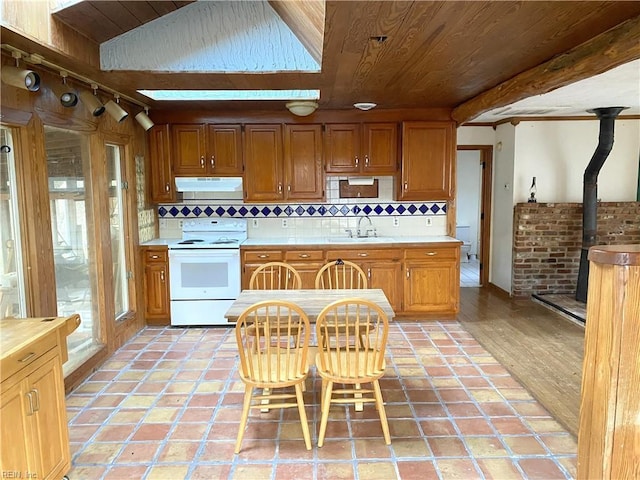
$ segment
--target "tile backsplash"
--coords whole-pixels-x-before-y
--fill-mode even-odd
[[[181,223],[185,218],[208,217],[223,217],[244,218],[248,220],[248,234],[250,238],[271,237],[303,238],[309,237],[345,235],[347,229],[355,230],[361,217],[368,215],[378,235],[392,236],[439,235],[446,235],[446,202],[393,202],[393,177],[376,177],[379,181],[379,189],[378,198],[339,198],[339,180],[343,180],[347,177],[327,177],[326,190],[326,203],[294,204],[251,204],[243,203],[241,198],[214,199],[211,193],[201,193],[189,194],[189,198],[178,204],[166,204],[158,206],[160,236],[164,238],[176,238],[181,236]]]

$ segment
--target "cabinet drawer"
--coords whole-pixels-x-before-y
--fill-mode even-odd
[[[435,247],[431,248],[407,249],[405,252],[405,258],[411,260],[423,260],[427,259],[450,260],[456,260],[459,256],[459,248],[445,247]]]
[[[284,257],[286,262],[299,261],[323,261],[324,257],[324,254],[322,250],[316,250],[310,251],[304,250],[306,251],[290,251],[286,252]]]
[[[6,379],[23,368],[27,367],[44,354],[56,346],[57,342],[57,335],[47,335],[38,340],[10,355],[4,358],[0,367],[2,375],[2,380]]]
[[[244,263],[254,263],[256,262],[263,263],[274,261],[283,261],[283,251],[270,250],[268,251],[248,251],[244,252]]]
[[[168,261],[168,249],[144,249],[143,259],[146,264],[151,263],[156,263],[160,262],[165,263]]]
[[[365,260],[369,261],[384,260],[398,260],[402,257],[400,251],[395,249],[372,249],[365,248],[361,249],[335,250],[327,251],[327,260],[343,259],[352,260]]]

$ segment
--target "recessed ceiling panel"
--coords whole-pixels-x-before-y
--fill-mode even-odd
[[[191,4],[177,12],[171,13],[110,40],[100,45],[101,66],[102,70],[130,70],[135,71],[237,73],[293,71],[302,72],[317,72],[321,68],[289,28],[266,2],[225,2],[205,1]]]

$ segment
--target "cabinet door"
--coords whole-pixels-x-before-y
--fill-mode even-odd
[[[170,311],[169,282],[167,265],[163,263],[152,263],[145,266],[144,286],[145,294],[145,317],[148,319],[166,319],[170,317]]]
[[[397,150],[398,146],[397,135],[397,127],[395,123],[384,123],[374,124],[364,124],[363,131],[364,154],[363,172],[372,175],[394,175],[397,170]]]
[[[400,200],[448,200],[451,195],[452,157],[454,153],[454,135],[453,124],[448,122],[404,122],[403,127],[402,152],[402,176],[400,194]]]
[[[27,389],[25,380],[7,388],[3,384],[0,399],[0,437],[0,469],[4,472],[25,472],[29,471],[35,473],[36,468],[29,456],[33,451],[30,444],[31,436],[30,419],[31,412],[27,410],[28,404],[25,394]]]
[[[284,160],[286,175],[286,198],[290,200],[324,200],[324,175],[322,167],[322,133],[320,125],[285,125]]]
[[[284,199],[282,143],[282,130],[281,125],[247,125],[245,131],[245,193],[247,201],[276,201]]]
[[[157,203],[170,202],[175,200],[175,189],[173,183],[170,148],[169,128],[168,124],[160,124],[153,127],[149,130],[149,138],[150,169],[151,189],[150,195],[152,201]]]
[[[176,175],[198,176],[206,173],[207,164],[205,161],[205,126],[202,124],[175,124],[171,127],[173,151],[173,161],[174,171]]]
[[[369,288],[378,289],[383,290],[392,308],[396,314],[401,311],[402,289],[401,274],[402,276],[401,266],[400,262],[382,262],[378,263],[369,263],[362,266],[367,275]]]
[[[444,261],[420,262],[407,261],[405,265],[404,296],[404,312],[433,312],[456,313],[458,309],[458,297],[457,293],[459,286],[456,263]]]
[[[207,125],[207,140],[208,168],[212,174],[225,176],[242,175],[243,171],[242,158],[242,148],[241,125]]]
[[[63,475],[70,461],[67,419],[64,397],[64,389],[60,356],[55,352],[51,352],[43,358],[44,364],[31,374],[28,378],[30,392],[34,398],[34,446],[38,454],[37,478],[52,478]]]
[[[324,150],[325,158],[325,167],[327,173],[355,173],[360,172],[361,165],[360,152],[361,135],[360,124],[327,124],[325,127],[325,146]]]

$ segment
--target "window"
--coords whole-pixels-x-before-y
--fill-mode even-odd
[[[21,244],[19,236],[20,232],[18,216],[15,163],[13,139],[10,129],[3,126],[0,129],[0,264],[0,319],[12,317],[26,317],[25,293],[20,250]]]
[[[129,298],[129,286],[130,270],[127,259],[127,229],[126,214],[127,210],[125,202],[127,198],[127,183],[124,178],[123,147],[107,143],[106,148],[108,189],[109,195],[109,210],[111,246],[113,267],[113,284],[115,315],[115,320],[123,320],[130,309]]]
[[[72,370],[78,365],[82,363],[96,351],[101,341],[99,308],[97,290],[97,273],[93,232],[93,222],[91,190],[85,187],[90,183],[90,157],[87,136],[74,132],[45,126],[45,148],[46,152],[53,249],[54,257],[57,308],[59,317],[76,313],[80,314],[81,324],[67,339],[70,362],[65,364],[65,371]]]

